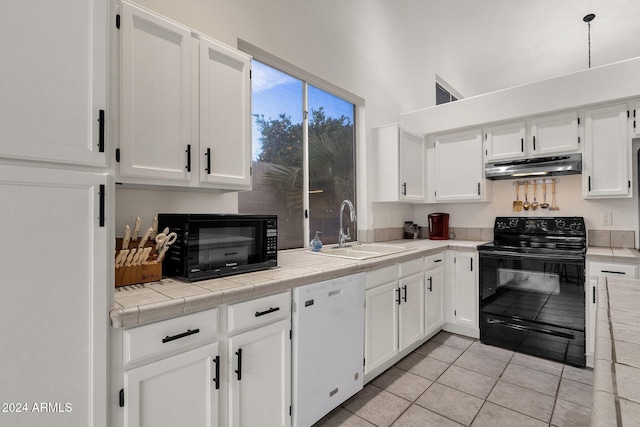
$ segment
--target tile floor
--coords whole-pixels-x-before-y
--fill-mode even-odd
[[[313,427],[332,427],[336,426],[355,427],[417,426],[421,427],[476,426],[553,426],[564,427],[589,425],[592,400],[593,370],[577,368],[559,363],[485,345],[477,340],[442,331],[369,384],[361,391],[317,423]]]

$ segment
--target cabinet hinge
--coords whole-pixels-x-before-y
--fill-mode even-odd
[[[119,392],[119,407],[124,407],[125,405],[125,396],[124,389],[121,389]]]
[[[458,315],[457,314],[457,312],[455,309],[454,311],[454,316]]]
[[[250,176],[253,176],[253,169],[254,168],[250,167]]]
[[[116,148],[115,153],[115,159],[118,164],[120,161],[120,148]]]
[[[366,366],[366,358],[363,358],[363,366]]]
[[[252,79],[252,71],[250,68],[249,73],[249,78]]]
[[[628,180],[628,187],[630,190],[631,186],[631,182],[632,181]]]
[[[116,14],[116,28],[119,29],[120,27],[120,14]]]
[[[485,155],[488,155],[488,150],[485,150]]]
[[[578,136],[578,144],[582,143],[581,142],[581,138],[582,137]]]
[[[630,118],[630,112],[631,111],[627,110],[627,118]]]
[[[290,328],[290,332],[289,337],[291,341],[292,339],[292,331]]]
[[[292,406],[290,405],[289,411],[289,415],[292,416]]]
[[[580,125],[580,117],[578,117],[577,120],[577,124]]]

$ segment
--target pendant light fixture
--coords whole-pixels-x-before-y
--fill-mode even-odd
[[[595,14],[591,13],[583,17],[583,21],[587,23],[588,25],[588,65],[590,69],[591,67],[591,50],[590,45],[591,47],[590,38],[590,27],[591,21],[595,18]]]

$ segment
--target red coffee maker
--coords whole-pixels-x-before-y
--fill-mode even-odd
[[[449,235],[449,213],[434,213],[428,215],[428,219],[429,237],[430,240],[447,240]]]

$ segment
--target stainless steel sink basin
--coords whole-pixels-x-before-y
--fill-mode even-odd
[[[394,245],[374,244],[359,244],[340,248],[334,247],[324,248],[318,252],[311,252],[321,255],[339,257],[360,260],[362,260],[387,255],[412,250],[412,248]]]

